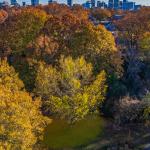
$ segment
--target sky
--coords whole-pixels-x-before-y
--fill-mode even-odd
[[[137,4],[148,5],[150,6],[150,0],[130,0],[128,1],[133,1],[137,3]],[[74,3],[79,3],[80,4],[86,1],[87,0],[73,0]],[[24,1],[28,4],[30,4],[30,0],[16,0],[20,3],[22,3],[22,1]],[[48,0],[38,0],[41,2],[39,3],[46,4],[47,4]],[[59,3],[66,3],[67,0],[55,0]],[[109,1],[107,0],[101,0],[107,2]],[[0,0],[0,2],[3,1],[4,1],[4,0]],[[5,0],[6,1],[10,2],[9,1],[9,0]]]

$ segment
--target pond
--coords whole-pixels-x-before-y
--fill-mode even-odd
[[[89,116],[85,119],[78,122],[72,125],[69,125],[66,121],[62,120],[53,120],[53,122],[46,128],[44,138],[44,144],[48,146],[50,148],[58,149],[71,148],[80,146],[88,144],[93,141],[99,136],[103,133],[103,131],[105,124],[103,119],[98,116],[94,115],[93,116]]]

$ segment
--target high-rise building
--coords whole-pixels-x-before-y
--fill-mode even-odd
[[[134,10],[135,8],[135,2],[130,2],[127,0],[123,0],[122,9],[125,10]]]
[[[91,0],[91,6],[92,8],[95,7],[96,2],[94,1],[96,0]]]
[[[39,5],[39,0],[31,0],[31,4],[32,6],[36,6]]]
[[[110,8],[110,9],[114,8],[114,0],[109,0],[108,4],[108,8]]]
[[[119,0],[114,0],[113,7],[114,5],[113,9],[119,9]]]
[[[22,4],[22,6],[26,6],[26,2],[23,1]]]
[[[91,1],[87,1],[81,5],[84,6],[82,7],[89,9],[91,8]]]
[[[73,0],[67,0],[67,5],[71,7],[73,4]]]
[[[17,5],[17,0],[11,0],[10,2],[12,3],[10,4],[14,6]]]
[[[102,1],[97,1],[97,7],[105,9],[103,8],[107,8],[107,4],[103,1],[101,2]]]
[[[118,0],[109,0],[108,4],[108,8],[113,9],[119,9],[120,5],[120,1]]]

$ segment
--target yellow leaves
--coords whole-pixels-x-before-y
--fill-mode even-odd
[[[146,34],[145,32],[141,40],[140,41],[140,46],[141,50],[146,52],[150,51],[150,32],[146,32]]]
[[[24,150],[28,149],[32,149],[32,146],[36,144],[37,141],[39,141],[39,136],[41,139],[41,136],[45,127],[48,122],[51,122],[45,117],[43,117],[40,111],[40,107],[41,103],[40,100],[35,100],[33,101],[31,97],[27,92],[23,91],[21,91],[24,87],[23,83],[18,77],[13,67],[9,66],[6,61],[0,61],[0,137],[4,137],[0,139],[0,148],[5,149],[15,150],[18,149]]]
[[[23,83],[18,77],[18,75],[15,71],[13,67],[9,66],[7,62],[5,61],[0,61],[0,84],[4,85],[4,86],[13,91],[18,90],[20,90],[24,88],[24,84]]]
[[[46,113],[55,114],[72,122],[79,120],[83,118],[91,111],[95,111],[97,108],[104,100],[107,86],[106,85],[106,74],[103,70],[96,78],[93,75],[92,69],[92,65],[91,64],[86,62],[84,58],[82,57],[75,59],[71,57],[64,58],[63,55],[59,61],[59,65],[55,68],[51,66],[45,64],[41,64],[41,66],[39,66],[38,72],[36,80],[36,84],[35,93],[41,96]]]
[[[19,91],[12,92],[4,86],[0,84],[0,135],[1,137],[5,137],[0,139],[0,146],[5,149],[4,147],[8,148],[9,146],[11,150],[20,149],[24,150],[28,149],[32,149],[32,146],[37,142],[39,137],[37,135],[41,136],[47,121],[49,121],[44,117],[43,117],[39,109],[40,105],[39,104],[41,103],[32,100],[28,93]],[[6,146],[3,145],[5,142]]]

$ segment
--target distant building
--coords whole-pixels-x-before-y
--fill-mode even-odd
[[[81,5],[84,6],[82,7],[89,9],[92,7],[91,1],[87,1]]]
[[[95,0],[91,0],[91,6],[93,9],[96,5],[96,1]]]
[[[39,5],[39,0],[31,0],[31,4],[32,6],[36,6]]]
[[[11,5],[16,6],[18,4],[17,1],[18,0],[11,0],[10,3],[11,1]]]
[[[137,10],[141,8],[141,5],[135,5],[134,8],[134,10]]]
[[[108,8],[113,9],[114,7],[114,0],[109,0],[108,3]]]
[[[109,0],[108,3],[108,8],[118,10],[118,9],[127,10],[136,10],[140,8],[142,6],[140,5],[136,5],[135,2],[126,0]]]
[[[67,0],[67,5],[71,7],[73,4],[73,0]]]
[[[5,1],[1,2],[0,3],[0,8],[6,7],[9,6],[9,3]]]
[[[53,0],[48,0],[48,4],[49,4],[53,3]]]
[[[22,6],[26,6],[26,2],[22,2]]]
[[[120,5],[120,1],[118,0],[114,0],[114,5],[113,3],[114,8],[112,9],[116,9],[115,10],[120,8],[119,3]]]
[[[103,8],[103,9],[107,8],[107,4],[105,2],[97,1],[97,7],[99,8]]]
[[[48,0],[48,4],[57,3],[57,1],[53,0]]]
[[[135,2],[129,2],[126,0],[124,0],[122,5],[122,9],[125,10],[134,10],[135,6]]]

